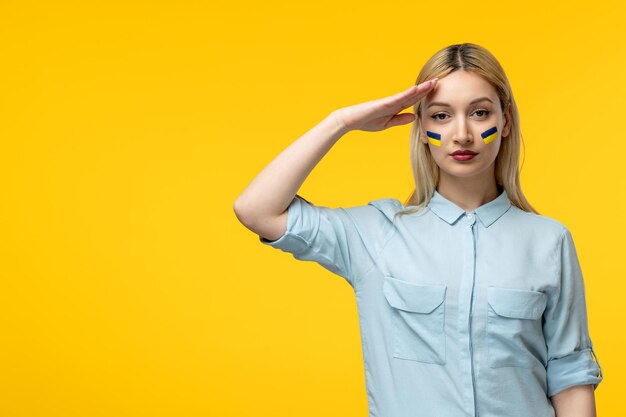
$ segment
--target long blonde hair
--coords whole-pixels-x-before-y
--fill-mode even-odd
[[[501,139],[501,145],[495,163],[495,175],[497,185],[505,189],[512,204],[525,211],[539,214],[527,201],[522,191],[519,179],[519,165],[520,145],[523,141],[520,126],[518,109],[514,99],[511,87],[502,67],[495,57],[485,48],[472,43],[464,43],[451,45],[439,51],[428,60],[417,77],[416,85],[436,77],[442,78],[457,70],[469,71],[481,76],[495,88],[499,97],[503,114],[509,109],[512,123],[509,135]],[[416,116],[411,128],[410,149],[411,163],[416,187],[404,205],[417,206],[397,213],[397,215],[411,214],[422,210],[429,202],[439,180],[439,168],[431,154],[428,145],[418,139],[421,128],[422,99],[412,107]]]

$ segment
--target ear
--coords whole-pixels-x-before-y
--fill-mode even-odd
[[[509,135],[511,127],[512,120],[511,109],[511,103],[509,103],[506,108],[506,110],[504,113],[504,125],[503,130],[502,137],[506,137]]]
[[[426,135],[421,128],[419,131],[419,140],[425,144],[428,144],[428,140]]]

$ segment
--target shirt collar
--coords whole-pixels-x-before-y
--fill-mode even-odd
[[[510,208],[511,204],[505,189],[502,189],[501,194],[493,200],[473,210],[485,227],[488,227],[506,212]],[[439,217],[450,224],[455,223],[466,211],[451,201],[444,197],[436,190],[435,190],[427,206]]]

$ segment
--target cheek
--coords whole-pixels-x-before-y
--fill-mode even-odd
[[[486,130],[481,133],[481,137],[482,141],[486,144],[491,144],[497,139],[499,135],[498,130],[496,125]],[[426,136],[430,144],[439,147],[441,146],[441,142],[442,134],[434,131],[426,130]]]
[[[485,144],[489,144],[495,141],[498,137],[498,131],[496,126],[494,126],[481,133],[481,138]]]
[[[426,133],[427,138],[429,142],[433,145],[438,147],[441,146],[441,134],[439,133],[427,130]]]

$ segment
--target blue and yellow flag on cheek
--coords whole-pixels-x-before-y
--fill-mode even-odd
[[[433,132],[427,131],[427,136],[430,143],[436,146],[441,146],[441,135]]]
[[[485,144],[488,144],[498,138],[497,129],[497,128],[498,127],[494,126],[481,134],[483,140]]]

